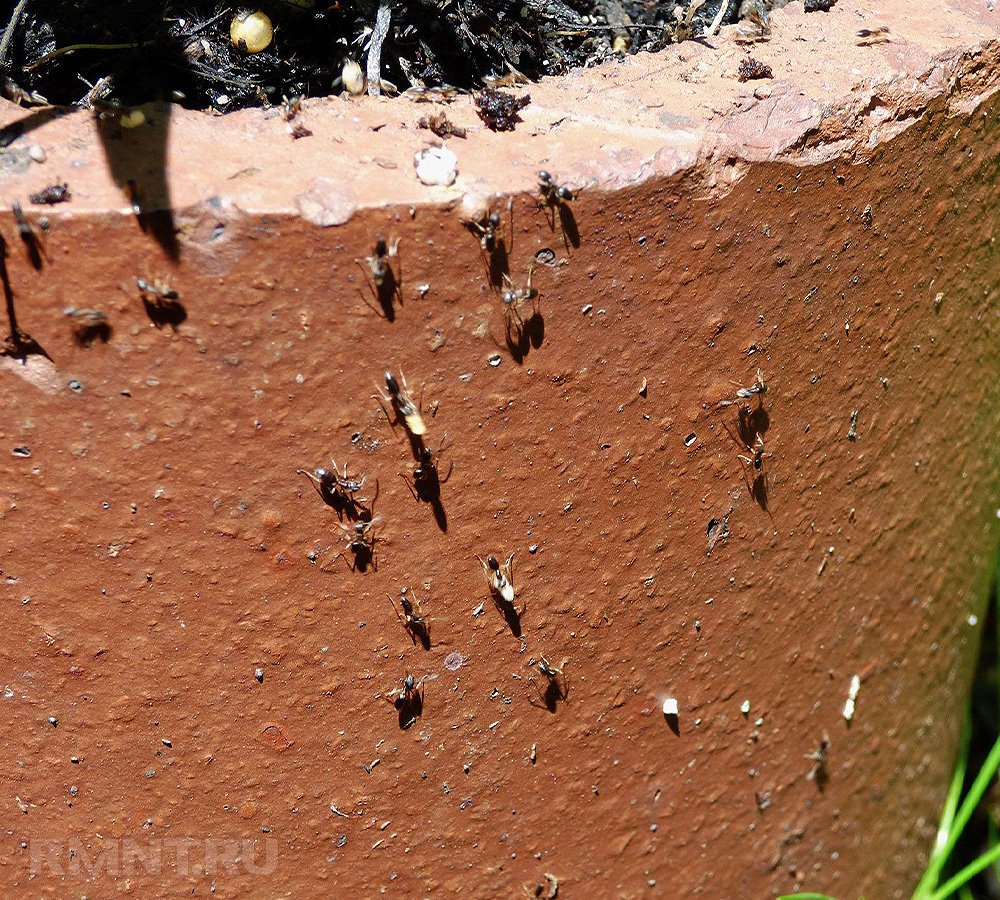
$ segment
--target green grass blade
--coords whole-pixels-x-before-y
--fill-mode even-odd
[[[964,726],[959,752],[934,845],[925,871],[913,895],[913,900],[926,900],[939,883],[941,872],[947,862],[950,851],[958,837],[953,828],[956,813],[965,779],[971,730],[970,721],[967,716]]]
[[[954,892],[968,883],[974,876],[1000,858],[1000,846],[995,846],[964,867],[931,895],[931,900],[947,900]]]

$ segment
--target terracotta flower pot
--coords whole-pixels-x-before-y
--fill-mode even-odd
[[[40,269],[7,218],[6,278],[18,330],[1,362],[5,454],[0,566],[5,580],[6,892],[286,894],[540,896],[765,896],[798,888],[869,897],[906,896],[926,859],[951,771],[997,537],[998,397],[998,21],[982,2],[937,7],[886,0],[876,17],[843,0],[830,14],[775,13],[770,41],[745,47],[724,35],[536,85],[514,134],[487,132],[467,98],[445,106],[401,100],[307,101],[299,117],[313,135],[294,141],[278,110],[219,117],[149,106],[143,126],[35,114],[2,154],[4,203],[24,205]],[[415,177],[414,155],[437,140],[418,122],[440,110],[468,136],[445,141],[457,158],[455,184],[428,188]],[[406,377],[438,466],[439,495],[420,455],[412,409],[373,398],[386,370]],[[403,587],[429,620],[427,650],[392,607]],[[365,485],[317,491],[299,471],[332,465]],[[28,194],[66,180],[73,201],[47,209],[27,204]],[[493,254],[466,222],[494,209],[502,216]],[[740,83],[735,74],[748,53],[772,67],[774,79]],[[540,208],[539,169],[576,195]],[[513,602],[496,577],[512,552]],[[882,44],[858,38],[857,29],[885,25]]]

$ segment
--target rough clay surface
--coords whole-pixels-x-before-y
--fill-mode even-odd
[[[775,69],[775,81],[741,84],[731,77],[743,52],[731,36],[538,86],[514,136],[485,133],[464,101],[446,110],[471,136],[454,142],[460,177],[452,189],[420,186],[411,161],[429,133],[413,129],[432,104],[311,102],[303,115],[314,136],[293,142],[276,114],[243,112],[221,122],[173,110],[165,161],[181,251],[173,262],[136,225],[82,114],[48,122],[3,152],[2,204],[66,178],[75,199],[51,211],[42,272],[30,268],[9,219],[3,226],[19,324],[49,355],[0,359],[4,696],[0,700],[1,882],[5,895],[106,896],[121,892],[238,896],[517,895],[557,877],[560,896],[765,896],[797,887],[848,896],[908,896],[928,851],[950,772],[985,601],[985,571],[997,541],[998,317],[998,22],[985,3],[882,3],[876,12],[844,0],[829,15],[775,14],[772,39],[752,51]],[[520,284],[536,251],[552,248],[557,265],[535,267],[545,336],[518,365],[503,346],[503,317],[476,239],[460,221],[491,195],[513,195],[512,277]],[[401,369],[422,391],[431,447],[445,440],[444,533],[397,476],[413,468],[402,432],[392,432],[371,396],[384,368]],[[333,458],[379,481],[377,571],[351,573],[339,559],[337,518],[297,472]],[[768,513],[750,498],[731,437],[736,408],[715,406],[760,369],[766,374]],[[399,238],[400,305],[392,322],[376,315],[361,268],[377,234]],[[524,634],[518,640],[488,600],[476,554],[512,552]],[[573,208],[580,246],[569,249],[531,193],[541,166],[582,191]],[[134,276],[170,278],[188,315],[175,329],[151,325],[134,289]],[[413,647],[386,598],[405,585],[426,601],[433,647]],[[429,674],[423,716],[407,731],[383,697],[406,673]],[[147,138],[132,132],[108,140],[116,174],[150,189],[155,153],[133,164]],[[529,658],[566,660],[567,700],[546,711]],[[87,349],[74,343],[68,305],[105,311],[114,334]],[[856,28],[889,24],[891,42],[856,48]],[[706,555],[708,521],[728,515],[729,536]],[[831,742],[824,778],[807,778],[824,732]],[[841,715],[853,674],[863,681],[851,725]],[[676,734],[660,713],[667,697],[679,702]],[[48,152],[44,166],[25,161],[31,141]]]

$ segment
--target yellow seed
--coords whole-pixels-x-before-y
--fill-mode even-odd
[[[119,118],[119,122],[122,128],[127,129],[132,129],[137,128],[146,123],[146,117],[142,110],[138,109],[134,109],[122,113]]]
[[[343,64],[342,71],[342,82],[346,91],[352,95],[356,96],[362,94],[365,89],[365,76],[359,64],[351,59],[346,59]]]
[[[270,18],[263,12],[258,10],[254,12],[244,11],[237,13],[232,20],[230,31],[232,42],[238,47],[242,46],[250,53],[257,53],[262,51],[270,45],[273,37],[273,28]]]

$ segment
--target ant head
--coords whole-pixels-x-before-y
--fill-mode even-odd
[[[374,251],[376,257],[380,257],[385,256],[388,252],[388,247],[385,238],[379,237],[376,241]]]
[[[412,675],[408,673],[404,680],[404,686],[408,691],[413,689],[415,681]]]
[[[494,211],[495,212],[491,212],[488,218],[489,224],[495,228],[500,225],[500,216],[498,212]]]
[[[546,170],[542,170],[538,172],[538,178],[541,183],[546,185],[552,183],[552,176]]]
[[[392,374],[393,373],[387,371],[384,375],[386,386],[390,393],[395,395],[399,393],[399,385],[396,379]]]
[[[408,613],[412,612],[413,606],[411,602],[405,595],[401,595],[400,600],[400,604],[405,612]]]
[[[561,186],[556,190],[556,195],[560,200],[571,201],[574,199],[574,195],[572,191],[565,187]]]
[[[328,484],[333,480],[332,475],[329,470],[322,468],[317,468],[314,473],[316,479],[323,484]]]
[[[495,572],[499,572],[500,567],[499,563],[496,558],[492,555],[488,555],[486,562],[490,569]]]
[[[423,446],[420,450],[420,462],[425,465],[430,463],[432,459],[432,452],[429,447]]]

